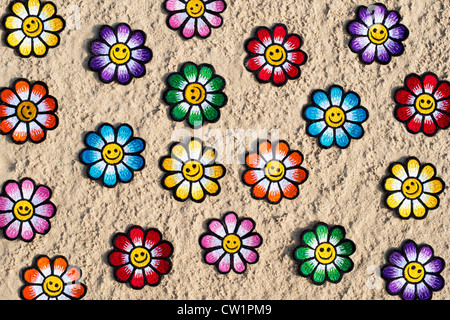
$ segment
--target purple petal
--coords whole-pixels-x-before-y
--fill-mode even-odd
[[[411,242],[407,242],[403,247],[404,253],[405,251],[406,258],[408,262],[413,262],[417,261],[417,247],[415,243]]]
[[[117,43],[117,40],[114,32],[109,26],[105,26],[101,31],[101,37],[111,46]]]
[[[431,292],[426,285],[422,282],[418,284],[417,285],[417,293],[420,300],[427,300],[431,299],[432,294],[431,293]]]
[[[371,12],[366,8],[362,8],[359,13],[359,16],[361,20],[365,23],[367,27],[369,27],[373,25],[373,17]]]
[[[393,252],[389,257],[389,261],[394,265],[403,269],[406,266],[407,262],[402,254],[398,252]]]
[[[108,55],[110,50],[110,47],[106,44],[102,42],[98,41],[96,41],[91,44],[91,51],[96,55]]]
[[[429,285],[433,290],[440,290],[444,285],[444,281],[442,277],[437,275],[426,274],[424,279],[425,283]]]
[[[368,28],[364,25],[359,22],[355,21],[349,27],[350,34],[351,33],[355,35],[366,36],[367,36],[368,32]]]
[[[146,63],[150,61],[152,57],[152,51],[149,49],[145,47],[146,48],[143,48],[132,50],[132,58],[141,62]]]
[[[117,38],[119,43],[126,43],[130,35],[131,31],[130,28],[126,25],[122,24],[117,27]]]
[[[368,37],[358,37],[353,39],[352,40],[350,44],[350,45],[353,51],[357,52],[363,50],[369,43],[370,45],[370,41]]]
[[[96,70],[99,70],[103,68],[109,63],[111,62],[109,56],[104,56],[96,56],[92,58],[89,62],[91,67]]]
[[[373,11],[374,21],[375,24],[380,24],[383,22],[386,15],[386,9],[385,7],[381,5],[376,5]]]
[[[393,280],[393,281],[389,283],[388,288],[389,292],[393,293],[394,294],[398,293],[403,287],[405,285],[406,281],[404,278],[398,278],[400,279]]]
[[[102,80],[103,80],[107,82],[113,81],[112,80],[115,74],[116,69],[116,65],[112,63],[109,64],[109,65],[104,68],[100,75]]]
[[[444,264],[442,259],[438,258],[437,258],[424,265],[424,267],[427,273],[437,273],[442,271]]]
[[[395,41],[391,39],[388,39],[384,44],[387,49],[390,53],[394,55],[398,55],[403,52],[403,46]]]
[[[414,300],[415,298],[415,292],[416,286],[412,284],[407,284],[403,292],[403,298],[406,300]]]
[[[399,22],[399,15],[395,12],[390,12],[386,19],[384,23],[384,26],[389,29],[390,28]]]
[[[423,246],[420,251],[418,257],[417,261],[422,264],[425,264],[433,255],[433,250],[428,246]]]
[[[389,30],[389,36],[394,39],[399,40],[401,41],[406,39],[408,36],[408,31],[406,27],[402,25],[401,25]]]
[[[134,77],[140,77],[145,74],[145,67],[141,64],[133,60],[130,60],[127,64],[128,67],[131,73]]]
[[[144,33],[140,32],[141,31],[136,31],[131,37],[127,43],[127,46],[131,49],[133,49],[142,45],[143,45],[144,41],[145,41],[145,37]]]
[[[127,67],[124,65],[122,65],[118,67],[117,74],[117,78],[119,82],[125,84],[125,83],[129,83],[131,80],[130,72],[129,72]]]
[[[361,56],[364,62],[370,63],[374,61],[376,49],[376,45],[374,44],[370,44],[365,50]]]
[[[382,45],[378,45],[377,48],[377,56],[379,60],[380,61],[384,63],[388,62],[390,58],[390,56],[388,52],[384,46]]]
[[[387,266],[382,271],[384,276],[389,279],[395,279],[403,276],[403,269],[393,266]]]

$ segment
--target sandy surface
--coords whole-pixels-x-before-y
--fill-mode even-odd
[[[61,34],[62,44],[43,59],[21,59],[6,45],[0,46],[0,86],[9,86],[19,77],[47,82],[51,94],[58,98],[60,126],[42,144],[17,146],[2,137],[0,141],[0,181],[30,177],[54,190],[52,199],[58,209],[49,234],[36,237],[32,244],[0,238],[0,299],[19,299],[20,270],[30,265],[36,255],[65,255],[71,264],[79,266],[83,273],[82,281],[89,288],[85,299],[398,299],[387,294],[376,269],[385,263],[385,252],[408,238],[432,245],[437,255],[450,262],[448,205],[450,200],[448,186],[440,197],[441,205],[424,220],[401,220],[383,205],[380,185],[390,163],[411,155],[434,164],[440,177],[450,185],[448,146],[450,142],[448,131],[441,131],[432,138],[411,135],[393,116],[393,90],[402,85],[406,74],[431,71],[449,81],[449,2],[444,0],[412,0],[384,1],[388,8],[399,10],[410,33],[405,54],[386,65],[363,66],[347,46],[349,37],[345,30],[346,22],[354,18],[357,5],[370,5],[371,1],[291,0],[229,0],[223,27],[213,30],[211,38],[185,41],[166,26],[160,1],[136,0],[131,3],[109,0],[91,1],[55,1],[61,15],[66,18],[69,27]],[[158,167],[159,158],[166,155],[176,129],[190,130],[185,124],[172,122],[161,99],[165,77],[188,60],[198,63],[210,63],[227,82],[228,105],[223,109],[220,121],[206,127],[226,135],[229,129],[278,130],[279,136],[305,155],[303,166],[309,170],[309,180],[302,185],[299,197],[293,201],[284,200],[276,206],[250,198],[250,189],[239,180],[244,167],[237,160],[224,162],[228,174],[221,180],[222,192],[218,197],[210,197],[202,204],[176,202],[160,185],[161,171]],[[85,133],[95,129],[101,122],[128,123],[135,129],[135,135],[147,140],[147,147],[143,154],[148,165],[130,185],[122,185],[110,190],[85,177],[84,167],[78,160]],[[173,268],[158,287],[137,291],[115,281],[106,260],[112,234],[126,230],[132,224],[158,228],[174,246]],[[363,140],[354,141],[347,150],[319,149],[315,139],[307,136],[301,111],[313,89],[326,89],[332,83],[357,92],[370,113]],[[147,66],[147,75],[127,86],[101,84],[87,66],[87,42],[95,38],[99,25],[126,22],[133,28],[144,30],[148,36],[147,45],[153,50],[154,58]],[[309,59],[300,78],[281,88],[259,84],[243,66],[245,55],[243,44],[256,26],[285,23],[290,31],[302,35]],[[356,268],[337,285],[329,284],[318,287],[298,275],[291,254],[303,229],[318,221],[345,226],[348,238],[356,242],[357,250],[352,257]],[[231,210],[256,221],[256,230],[265,240],[259,249],[260,261],[243,275],[221,275],[202,261],[198,238],[205,231],[204,222]],[[254,140],[242,146],[226,145],[226,151],[242,155]],[[450,298],[450,288],[447,284],[433,299]],[[450,282],[448,266],[441,275]],[[214,134],[204,138],[212,146]],[[4,12],[8,1],[1,0],[1,7]]]

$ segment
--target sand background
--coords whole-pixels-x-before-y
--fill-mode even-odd
[[[440,198],[440,207],[430,212],[425,220],[401,220],[383,205],[380,185],[390,163],[411,155],[435,165],[439,176],[449,185],[448,153],[449,131],[441,131],[432,138],[409,134],[402,123],[395,120],[392,113],[394,89],[402,85],[406,74],[432,71],[442,79],[450,80],[449,70],[450,2],[446,0],[412,0],[384,1],[388,8],[399,10],[410,33],[404,55],[393,59],[388,66],[363,66],[348,47],[349,36],[345,31],[346,22],[354,18],[357,5],[370,5],[372,1],[290,0],[228,0],[222,28],[213,30],[211,38],[185,41],[165,25],[166,15],[161,8],[162,0],[94,1],[56,0],[58,11],[67,21],[67,29],[61,33],[62,43],[43,59],[22,59],[4,45],[0,46],[0,86],[9,86],[19,77],[47,82],[51,94],[59,100],[59,128],[49,133],[45,143],[17,146],[4,137],[0,138],[0,182],[28,177],[53,189],[52,202],[59,208],[49,233],[28,243],[0,238],[0,299],[18,299],[21,285],[20,270],[31,265],[34,257],[40,254],[66,256],[71,264],[79,266],[83,271],[82,281],[88,289],[85,299],[398,299],[387,294],[376,269],[384,264],[386,251],[408,239],[431,245],[438,256],[450,262],[448,205],[450,200],[448,186]],[[225,135],[229,129],[278,130],[279,136],[305,155],[303,166],[309,170],[309,180],[302,185],[299,197],[295,201],[284,200],[276,206],[250,198],[250,189],[239,180],[244,167],[237,162],[225,163],[228,174],[221,180],[222,192],[218,197],[208,197],[203,204],[177,202],[160,185],[162,173],[158,166],[158,159],[167,154],[173,132],[178,129],[190,130],[185,124],[171,121],[161,97],[166,76],[187,61],[212,64],[227,81],[225,91],[229,99],[219,122],[206,126]],[[148,166],[131,183],[108,189],[85,177],[84,167],[78,160],[85,133],[95,129],[101,122],[128,123],[135,129],[135,135],[146,140],[147,146],[143,154]],[[115,281],[106,260],[112,234],[125,231],[132,224],[158,228],[174,246],[173,268],[158,287],[137,291]],[[363,104],[370,112],[370,118],[364,125],[366,133],[362,140],[353,140],[347,150],[322,150],[305,131],[306,122],[301,118],[301,111],[313,89],[325,89],[334,83],[359,93]],[[148,33],[147,45],[153,50],[154,58],[147,66],[147,75],[126,86],[102,84],[87,67],[88,54],[87,43],[95,37],[100,25],[125,22]],[[271,26],[276,23],[285,23],[290,32],[301,34],[304,41],[303,50],[310,56],[301,77],[281,88],[259,84],[244,67],[244,43],[257,25]],[[241,217],[250,217],[256,221],[256,230],[265,240],[259,249],[260,261],[243,275],[221,275],[202,261],[198,238],[205,230],[205,222],[211,218],[218,218],[228,211],[234,211]],[[345,226],[348,238],[355,242],[358,251],[351,257],[356,267],[338,284],[314,285],[297,274],[296,263],[291,259],[292,250],[299,244],[301,231],[318,221]],[[434,299],[450,299],[450,286],[446,285],[442,291],[435,293]],[[240,155],[255,142],[250,141],[235,152]],[[450,283],[450,268],[446,267],[442,274],[446,282]],[[0,10],[4,14],[9,1],[2,0]],[[211,146],[214,139],[205,138]]]

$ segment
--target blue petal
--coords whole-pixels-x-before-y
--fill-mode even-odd
[[[366,110],[362,108],[355,108],[347,113],[346,115],[346,119],[350,121],[357,122],[363,122],[366,120],[367,120],[368,115]]]
[[[322,135],[320,138],[320,142],[323,146],[328,148],[329,147],[333,144],[334,138],[334,131],[332,128],[328,128]]]
[[[334,106],[339,106],[341,105],[342,97],[343,92],[341,88],[337,87],[332,87],[330,91],[331,104]]]
[[[91,164],[96,162],[102,159],[102,156],[100,151],[87,149],[88,150],[83,151],[81,155],[81,159],[84,164]]]
[[[128,182],[133,178],[133,174],[132,173],[123,163],[119,163],[117,166],[117,170],[119,175],[119,179],[123,182]]]
[[[350,136],[357,139],[362,137],[363,133],[363,130],[361,126],[357,124],[347,122],[345,123],[344,124],[344,128],[346,129]]]
[[[125,146],[123,150],[124,150],[125,153],[137,153],[143,151],[145,147],[145,143],[143,139],[137,138],[135,138]]]
[[[101,136],[105,139],[107,143],[111,143],[115,141],[115,135],[114,128],[111,126],[107,124],[101,127],[100,132]]]
[[[93,148],[100,150],[104,147],[105,143],[103,139],[97,134],[93,132],[91,132],[86,136],[85,141],[87,145]]]
[[[344,99],[342,106],[342,108],[345,110],[343,111],[347,111],[359,105],[360,102],[358,96],[353,93],[348,93]]]
[[[122,146],[126,144],[133,134],[132,128],[127,125],[122,125],[118,130],[117,139],[117,143]]]
[[[105,172],[103,179],[104,184],[108,186],[114,186],[117,182],[117,176],[116,171],[114,166],[110,165],[109,164]]]
[[[341,129],[343,128],[339,128],[337,129],[336,130],[336,142],[339,147],[344,148],[348,146],[350,142],[350,140],[347,134]]]
[[[320,121],[313,123],[308,127],[308,131],[310,135],[316,136],[320,134],[327,126],[325,122],[323,121]]]
[[[317,91],[314,95],[313,98],[314,102],[320,107],[325,110],[329,108],[330,107],[330,103],[328,97],[325,92],[321,91]]]
[[[319,120],[324,118],[324,112],[320,109],[316,107],[312,106],[311,106],[307,108],[304,113],[306,118],[310,120]]]
[[[135,170],[139,170],[143,168],[144,164],[144,159],[140,156],[126,155],[123,160],[124,163],[132,169]]]
[[[94,179],[97,179],[101,177],[104,171],[106,166],[106,162],[102,161],[101,161],[96,164],[90,167],[89,172],[89,176]]]

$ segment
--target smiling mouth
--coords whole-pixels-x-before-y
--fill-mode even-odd
[[[16,212],[21,216],[27,216],[29,213],[29,211],[25,213],[22,213],[19,211]]]
[[[278,174],[278,175],[268,173],[271,175],[271,176],[276,178],[281,176],[284,174],[282,173]]]
[[[409,268],[407,272],[407,273],[409,277],[410,277],[415,280],[420,278],[422,276],[420,275],[417,277],[410,276],[412,275],[409,273]]]
[[[419,104],[420,108],[422,108],[424,110],[428,110],[433,108],[434,106],[432,103],[430,107],[423,107],[421,101]]]
[[[104,156],[109,160],[114,160],[118,159],[121,155],[119,152],[119,155],[117,157],[113,158],[111,158],[107,156]]]
[[[126,60],[128,58],[128,54],[124,56],[126,57],[122,58],[118,58],[113,51],[112,55],[113,53],[114,58],[120,61]]]
[[[199,173],[199,171],[198,171],[194,174],[189,174],[187,173],[185,174],[189,177],[194,177],[198,175]]]
[[[279,62],[283,60],[284,58],[285,60],[284,54],[282,54],[280,59],[275,60],[277,59],[272,59],[273,62]]]
[[[233,247],[229,247],[227,244],[225,247],[230,250],[234,250],[238,248],[238,246]]]
[[[47,290],[53,293],[56,293],[60,291],[60,289],[55,290],[51,290],[48,286],[47,284],[46,288]]]
[[[200,8],[199,11],[195,12],[191,11],[191,14],[195,15],[200,13],[202,10],[202,8]]]
[[[330,117],[329,120],[329,121],[334,124],[338,124],[342,121],[342,117],[340,120],[336,122],[332,120],[331,119]]]
[[[147,260],[148,256],[147,258],[147,254],[143,260],[139,260],[135,259],[135,262],[139,264]]]
[[[331,254],[327,257],[323,257],[323,256],[319,254],[319,257],[324,260],[327,260],[331,258],[332,254]]]
[[[413,195],[417,193],[418,189],[417,189],[413,192],[404,192],[408,195]]]
[[[386,39],[387,37],[387,35],[385,35],[381,38],[378,38],[373,35],[373,32],[371,32],[371,36],[376,40],[378,41],[382,41]]]

